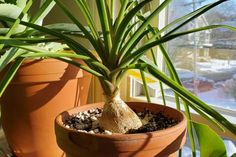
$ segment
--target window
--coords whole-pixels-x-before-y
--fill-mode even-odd
[[[168,52],[174,62],[176,68],[183,84],[187,89],[196,95],[202,100],[209,104],[213,105],[218,108],[225,109],[236,110],[236,37],[236,33],[222,28],[209,30],[184,36],[175,40],[168,42],[167,46]],[[181,29],[185,30],[216,24],[224,24],[236,27],[236,1],[228,1],[202,15]],[[167,19],[168,23],[179,17],[180,17],[208,3],[214,2],[214,0],[173,0],[167,11]],[[152,82],[150,88],[153,97],[158,97],[158,82],[154,87]],[[172,97],[173,93],[169,88],[165,88],[165,94]],[[144,94],[142,90],[136,90],[136,93],[132,94],[135,96]],[[140,83],[136,81],[135,89],[140,89]]]
[[[195,94],[201,99],[206,102],[213,105],[230,109],[236,110],[236,37],[236,33],[222,28],[219,29],[209,30],[196,33],[185,36],[180,39],[168,43],[168,51],[171,57],[174,62],[183,84],[186,88]],[[228,1],[215,8],[201,16],[200,16],[189,24],[185,26],[182,30],[190,29],[215,24],[224,24],[236,27],[236,12],[234,11],[236,8],[236,1]],[[208,3],[213,2],[213,0],[174,0],[170,6],[168,12],[168,21],[170,22],[175,19]],[[231,4],[235,2],[235,5]]]

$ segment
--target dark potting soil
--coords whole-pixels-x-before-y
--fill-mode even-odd
[[[65,121],[64,125],[68,128],[74,129],[81,132],[96,133],[107,134],[111,134],[113,133],[107,130],[104,130],[100,128],[98,119],[101,117],[102,111],[101,109],[95,108],[97,109],[93,109],[86,111],[80,112],[76,114],[70,115]],[[142,112],[136,112],[136,113],[142,121],[143,125],[143,126],[138,129],[132,130],[131,130],[127,133],[143,133],[161,130],[171,127],[177,124],[178,120],[166,117],[162,112],[154,113],[149,110],[146,109]]]

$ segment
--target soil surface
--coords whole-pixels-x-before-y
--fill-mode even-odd
[[[81,132],[96,133],[107,134],[111,134],[113,133],[107,130],[103,130],[99,125],[99,118],[101,117],[102,111],[101,109],[95,108],[97,109],[93,109],[75,114],[71,115],[65,121],[64,125],[68,128],[74,129]],[[136,112],[136,113],[142,121],[143,125],[143,126],[138,129],[134,130],[131,130],[127,133],[143,133],[161,130],[171,127],[177,124],[178,120],[166,117],[162,112],[154,113],[146,109],[142,112]]]

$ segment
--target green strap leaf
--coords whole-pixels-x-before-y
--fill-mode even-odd
[[[121,8],[118,14],[118,16],[116,20],[115,21],[114,28],[114,32],[116,32],[118,27],[120,24],[123,18],[124,18],[125,12],[127,6],[129,1],[127,0],[125,0],[119,3],[121,3]]]
[[[81,64],[78,62],[71,60],[73,59],[67,58],[62,58],[58,57],[60,58],[54,58],[62,61],[63,61],[78,67],[90,73],[99,78],[105,79],[104,78],[104,76],[100,73],[96,71],[95,71],[92,69],[86,66]]]
[[[112,22],[109,16],[109,12],[107,8],[107,5],[105,0],[96,0],[98,12],[99,16],[102,29],[102,31],[104,39],[105,48],[107,52],[111,52],[110,51],[112,47],[112,45],[111,24]]]
[[[183,27],[183,26],[187,24],[194,19],[206,12],[220,4],[228,0],[221,0],[219,1],[218,1],[214,3],[206,5],[184,16],[179,18],[168,24],[154,35],[152,37],[149,41],[149,42],[154,41],[155,41],[156,37],[160,36],[161,34],[162,33],[166,31],[173,26],[174,26],[179,23],[179,22],[184,21],[184,22],[180,24],[173,29],[165,35],[167,36],[178,30]]]
[[[148,102],[151,103],[151,100],[149,92],[147,83],[146,79],[145,74],[141,69],[140,72],[143,84],[145,95],[147,99]]]
[[[95,61],[89,57],[84,55],[74,54],[75,53],[58,52],[51,52],[41,47],[35,46],[28,46],[18,45],[20,46],[16,46],[16,47],[27,50],[31,52],[36,52],[34,53],[28,53],[21,56],[26,57],[47,57],[58,58],[67,57],[71,58],[80,59],[84,61],[89,63],[89,64],[93,65],[102,69],[107,73],[111,72],[109,70],[108,68],[99,62]]]
[[[79,20],[77,20],[63,3],[59,0],[55,0],[58,5],[63,11],[77,26],[84,34],[84,37],[88,39],[94,48],[96,52],[100,52],[98,53],[97,53],[101,60],[105,57],[102,56],[104,56],[103,52],[97,41],[97,39],[93,37],[90,33],[86,28],[86,27],[81,24]],[[104,59],[103,62],[105,61]]]
[[[79,54],[82,53],[80,54],[86,55],[90,57],[95,60],[97,60],[97,59],[89,50],[79,43],[77,42],[73,39],[54,30],[49,29],[45,27],[33,24],[28,22],[22,21],[20,21],[21,24],[35,29],[45,33],[59,38],[66,42],[67,45],[74,51]],[[14,19],[2,16],[0,16],[0,19],[3,20],[13,22],[16,20]]]
[[[118,28],[117,27],[117,32],[115,32],[115,37],[114,41],[115,41],[113,45],[111,54],[110,59],[109,57],[110,62],[114,63],[115,61],[116,56],[118,53],[118,51],[122,43],[121,41],[122,41],[126,40],[122,38],[126,38],[126,36],[124,36],[126,31],[129,27],[128,23],[132,23],[131,21],[135,16],[145,5],[151,1],[152,0],[146,0],[144,1],[143,1],[137,5],[132,9],[127,14],[123,19],[120,24]],[[122,55],[121,53],[120,56]],[[125,5],[124,3],[123,5]]]
[[[194,127],[196,131],[197,136],[199,145],[200,147],[200,156],[203,157],[227,157],[226,149],[223,141],[220,136],[215,133],[210,127],[204,124],[194,122]]]
[[[135,22],[131,24],[129,24],[126,31],[123,32],[125,32],[124,35],[126,37],[122,38],[121,44],[119,46],[118,51],[120,51],[123,45],[122,43],[125,43],[126,38],[127,38],[133,34],[133,31],[131,31],[135,29],[134,28],[136,25],[137,27],[140,21],[136,21],[138,22]],[[120,59],[123,57],[121,53],[117,55],[119,56],[116,58],[118,58],[118,62],[120,62]]]
[[[211,26],[207,26],[194,29],[178,33],[166,36],[163,37],[158,40],[154,41],[149,41],[142,46],[131,54],[128,55],[124,57],[124,59],[122,61],[120,66],[122,66],[126,65],[131,62],[136,62],[139,58],[145,54],[147,50],[151,49],[151,48],[166,42],[181,36],[186,35],[192,33],[193,33],[210,29],[221,28],[230,29],[228,30],[235,31],[236,33],[236,28],[231,26],[225,25],[209,25]]]
[[[87,22],[90,29],[93,35],[96,40],[99,40],[99,35],[97,30],[96,27],[95,23],[92,17],[91,12],[89,9],[88,5],[87,4],[84,0],[76,0],[76,3],[80,9],[82,13],[83,14],[86,21]]]
[[[0,60],[0,71],[2,71],[9,63],[13,61],[17,52],[17,48],[12,48],[8,50],[6,50],[6,52],[1,55]]]
[[[0,97],[1,97],[7,87],[15,75],[20,66],[23,62],[24,58],[17,58],[15,62],[13,62],[12,66],[11,66],[3,77],[0,82]]]
[[[52,42],[57,41],[62,39],[54,38],[12,38],[0,37],[0,44],[8,45],[13,46],[22,45],[26,45],[39,43],[48,42]]]
[[[135,41],[140,39],[138,39],[139,37],[151,22],[153,18],[157,16],[163,9],[167,7],[167,5],[173,0],[166,0],[160,5],[151,13],[137,30],[133,36],[129,39],[123,48],[122,47],[121,53],[131,53],[131,52],[127,50],[131,50],[129,48],[133,46],[137,41]]]
[[[164,35],[163,38],[167,38],[165,40],[167,39],[168,41],[171,40],[180,36],[186,35],[188,34],[197,32],[206,30],[219,28],[223,28],[236,32],[236,27],[234,27],[226,25],[208,25],[210,26],[206,26],[202,27],[189,30],[177,33],[170,35]]]
[[[217,2],[210,4],[205,7],[203,6],[204,7],[193,14],[195,15],[190,18],[186,17],[184,18],[188,18],[188,19],[176,27],[166,34],[166,35],[170,35],[171,34],[182,27],[187,24],[194,19],[198,17],[204,13],[215,7],[220,4],[229,0],[218,0]],[[171,25],[173,25],[178,21],[182,20],[180,17],[179,20],[178,18],[176,22],[175,20]],[[162,28],[165,29],[167,28]],[[196,13],[198,14],[195,14]]]
[[[56,23],[54,24],[47,25],[43,26],[45,27],[58,32],[59,33],[68,35],[75,36],[82,38],[85,38],[85,34],[77,27],[78,26],[72,23]],[[17,35],[12,35],[12,37],[21,37],[38,36],[46,36],[47,34],[43,32],[36,30],[31,29],[26,31],[22,32],[24,33],[15,34]]]
[[[222,3],[224,1],[220,2],[219,1],[211,4],[209,4],[204,6],[192,12],[190,12],[190,13],[179,18],[174,20],[174,21],[168,24],[159,31],[158,34],[159,35],[164,32],[166,31],[173,26],[174,26],[180,22],[185,20],[185,22],[181,24],[177,27],[175,27],[177,28],[172,30],[177,30],[182,27],[190,21],[206,12],[218,5]]]

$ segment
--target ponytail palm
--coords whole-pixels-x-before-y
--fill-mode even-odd
[[[62,53],[64,52],[53,53],[40,49],[34,45],[28,45],[34,43],[45,42],[45,40],[41,41],[33,38],[0,38],[0,43],[17,47],[18,48],[29,50],[36,53],[23,54],[22,57],[29,57],[33,58],[38,57],[49,57],[58,59],[72,64],[85,70],[98,78],[102,87],[106,100],[102,116],[100,120],[100,125],[105,129],[119,133],[125,133],[131,129],[135,129],[143,125],[137,116],[125,103],[120,97],[120,89],[121,81],[129,69],[136,69],[140,70],[143,76],[147,73],[172,88],[175,92],[177,108],[179,108],[179,97],[184,101],[186,114],[189,120],[189,125],[190,133],[192,128],[191,119],[189,112],[189,106],[215,125],[220,128],[224,127],[228,129],[236,135],[236,127],[221,115],[202,101],[185,89],[181,84],[180,80],[168,55],[163,44],[171,40],[190,33],[221,27],[235,31],[234,27],[223,25],[216,25],[203,27],[181,32],[179,30],[191,21],[212,8],[226,1],[227,0],[219,0],[213,3],[204,6],[166,25],[164,28],[160,29],[151,24],[153,19],[157,19],[159,14],[167,7],[171,0],[166,0],[158,6],[152,11],[144,12],[144,7],[151,4],[152,0],[119,0],[120,6],[115,17],[113,5],[115,1],[95,0],[101,29],[97,27],[91,11],[86,0],[73,0],[82,13],[88,26],[85,26],[71,13],[69,8],[59,0],[54,0],[61,9],[70,19],[78,29],[72,33],[61,33],[61,29],[65,32],[70,32],[70,28],[66,27],[60,28],[60,30],[37,25],[32,22],[21,21],[20,23],[25,26],[34,33],[40,32],[45,34],[47,39],[63,40],[75,53]],[[170,76],[158,70],[155,54],[152,60],[145,57],[146,53],[152,51],[155,46],[159,46],[163,54],[165,65],[167,66]],[[81,37],[87,41],[92,45],[93,49],[88,49],[73,37]],[[0,19],[9,22],[14,22],[15,19],[1,16]],[[83,65],[72,59],[82,59],[87,65]],[[46,0],[47,4],[53,0]]]

